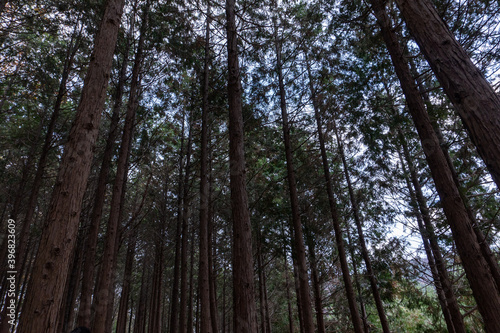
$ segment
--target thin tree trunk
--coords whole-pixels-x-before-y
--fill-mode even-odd
[[[139,75],[142,65],[145,34],[147,25],[148,9],[149,2],[143,12],[140,36],[132,73],[128,104],[117,165],[116,175],[110,207],[110,211],[101,266],[100,275],[97,291],[94,302],[95,306],[95,316],[93,324],[93,333],[104,333],[106,327],[107,317],[107,310],[108,304],[114,296],[114,292],[112,289],[114,282],[114,270],[118,248],[118,227],[121,220],[128,168],[128,162],[134,129],[135,115],[137,107],[140,82]]]
[[[287,261],[285,255],[284,261],[284,265],[285,271],[284,269],[285,279],[285,284],[287,299],[288,318],[289,326],[289,331],[290,333],[294,333],[295,332],[294,325],[293,314],[291,300],[290,289],[290,285],[288,271],[288,266]]]
[[[366,333],[370,331],[367,319],[367,315],[366,310],[363,299],[361,286],[359,281],[359,277],[358,268],[355,260],[352,261],[353,271],[353,276],[354,282],[358,296],[358,300],[361,312],[361,318],[363,322],[363,326]],[[355,254],[354,247],[349,228],[346,229],[348,244],[350,248],[350,254],[352,258],[355,258]]]
[[[193,309],[194,287],[194,258],[195,256],[194,251],[195,237],[195,233],[194,226],[192,226],[191,235],[190,264],[189,291],[188,302],[187,325],[187,333],[193,333]]]
[[[98,134],[101,113],[103,109],[115,45],[124,4],[124,0],[108,0],[99,31],[96,36],[94,50],[90,62],[83,88],[82,95],[64,153],[43,231],[39,249],[26,299],[26,303],[19,322],[19,332],[28,332],[43,331],[48,333],[55,331],[57,317],[61,303],[68,272],[69,261],[75,244],[79,221],[79,216],[93,156],[93,150]]]
[[[309,279],[307,267],[306,254],[304,243],[300,214],[298,196],[295,174],[290,136],[290,126],[288,120],[284,82],[282,70],[281,52],[280,43],[277,38],[277,28],[275,24],[275,36],[276,68],[278,76],[281,112],[283,127],[283,135],[285,150],[289,191],[292,215],[292,224],[294,232],[294,238],[297,260],[297,264],[299,283],[299,290],[301,297],[301,302],[302,308],[304,329],[306,333],[311,333],[315,331],[310,293]]]
[[[254,296],[254,281],[253,260],[251,226],[246,187],[246,179],[244,147],[244,132],[241,96],[242,92],[238,59],[237,34],[235,19],[235,0],[226,0],[227,36],[228,64],[229,134],[230,187],[231,193],[231,204],[233,227],[233,247],[232,256],[233,278],[233,302],[234,312],[233,317],[234,332],[243,333],[257,333],[257,320]]]
[[[183,183],[184,160],[184,146],[185,126],[184,117],[183,115],[179,154],[178,167],[178,172],[177,205],[177,219],[176,230],[175,247],[174,268],[171,298],[170,328],[170,333],[178,333],[179,327],[179,311],[178,307],[179,301],[179,289],[180,271],[181,261],[180,263],[181,253],[182,235],[183,207],[182,203],[183,197],[183,189],[184,181]],[[168,193],[165,190],[165,199]]]
[[[325,180],[331,214],[335,235],[338,253],[340,261],[343,278],[352,321],[354,330],[357,333],[363,333],[363,325],[361,320],[356,302],[355,294],[352,285],[342,233],[336,205],[336,200],[334,196],[333,189],[328,160],[326,152],[325,141],[323,133],[321,117],[319,112],[319,108],[317,104],[314,87],[311,79],[312,77],[309,64],[307,64],[307,68],[309,77],[311,94],[312,98],[314,111],[316,120],[324,173]]]
[[[130,295],[133,269],[133,265],[136,248],[137,235],[138,231],[136,226],[129,234],[125,265],[123,279],[122,289],[120,298],[116,332],[126,332],[127,319],[128,311],[129,307],[128,306]]]
[[[147,304],[147,299],[148,295],[147,291],[148,289],[147,285],[149,280],[148,273],[148,262],[147,257],[143,257],[142,268],[141,286],[139,295],[139,299],[137,307],[136,317],[134,325],[134,333],[145,333],[146,324],[147,320],[147,310],[146,312]]]
[[[433,278],[434,284],[445,322],[447,326],[448,332],[453,333],[457,332],[447,304],[448,303],[445,295],[441,281],[443,275],[438,270],[432,251],[429,240],[429,235],[423,221],[422,213],[419,209],[419,206],[415,192],[410,182],[403,159],[403,156],[399,153],[403,171],[405,175],[405,179],[410,195],[411,205],[414,211],[416,217],[424,248],[427,257],[430,270]],[[461,314],[457,323],[463,322]]]
[[[208,116],[209,73],[210,49],[210,5],[207,0],[207,15],[205,45],[205,52],[203,84],[202,122],[201,143],[201,148],[200,193],[200,206],[199,251],[199,292],[201,312],[201,327],[202,331],[209,333],[215,332],[211,324],[210,297],[209,251],[211,251],[209,244],[209,204],[208,155],[209,129]]]
[[[429,63],[445,92],[455,107],[480,155],[484,161],[498,188],[500,189],[500,98],[477,67],[473,63],[465,50],[458,42],[443,20],[439,16],[437,11],[432,2],[428,0],[395,0],[402,14],[412,35]]]
[[[415,167],[414,166],[405,140],[402,132],[399,130],[399,140],[403,148],[403,153],[407,163],[412,184],[415,191],[415,198],[421,213],[421,218],[424,224],[426,234],[426,238],[428,238],[433,257],[440,279],[440,283],[446,298],[446,303],[448,311],[450,314],[453,325],[453,330],[462,333],[466,332],[461,312],[456,298],[453,292],[451,281],[447,272],[446,265],[441,253],[430,217],[430,214],[422,190]]]
[[[155,246],[156,252],[154,264],[152,285],[151,288],[151,300],[149,312],[150,314],[149,321],[148,332],[157,333],[161,333],[161,318],[160,314],[161,304],[161,292],[163,268],[163,237],[160,237],[156,242]],[[160,235],[164,234],[160,231]]]
[[[188,262],[188,223],[190,215],[190,208],[189,210],[190,203],[189,192],[190,188],[189,183],[191,167],[192,136],[192,114],[189,117],[189,124],[190,130],[189,130],[187,147],[185,172],[184,176],[184,180],[182,226],[181,262],[181,270],[180,274],[181,286],[180,294],[179,333],[186,333],[187,321],[187,310],[188,282],[187,278]]]
[[[417,129],[442,205],[453,235],[454,240],[479,310],[483,318],[486,332],[500,332],[500,298],[496,283],[492,276],[489,266],[483,255],[471,221],[464,203],[462,199],[437,138],[417,87],[413,79],[408,65],[403,61],[403,53],[396,35],[391,29],[391,23],[386,11],[384,3],[378,0],[372,0],[372,4],[395,68],[396,73],[399,77],[409,110]]]
[[[315,242],[312,235],[310,230],[306,233],[307,245],[308,243],[310,261],[312,281],[313,285],[313,290],[315,298],[316,317],[317,325],[317,333],[325,333],[325,327],[323,315],[323,307],[322,300],[321,285],[319,280],[315,247]]]
[[[374,298],[378,314],[382,327],[383,332],[389,333],[390,329],[381,298],[375,273],[373,270],[367,248],[362,227],[360,212],[358,206],[354,193],[349,172],[349,167],[347,163],[343,147],[343,144],[334,121],[334,129],[338,144],[338,150],[341,156],[344,170],[344,173],[348,187],[349,194],[354,220],[356,225],[361,253],[365,264],[371,288],[372,294]]]

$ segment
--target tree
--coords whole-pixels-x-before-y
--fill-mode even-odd
[[[92,152],[98,133],[100,118],[106,95],[106,90],[112,63],[112,59],[124,4],[124,0],[111,0],[107,2],[98,34],[96,35],[94,49],[87,73],[81,98],[64,153],[52,196],[50,208],[44,224],[44,231],[35,263],[24,309],[20,318],[19,331],[34,331],[42,329],[48,332],[55,332],[57,316],[62,299],[66,280],[68,273],[67,268],[76,240],[82,199],[85,189],[93,156]]]
[[[428,0],[411,1],[403,0],[396,0],[398,5],[412,35],[415,39],[447,95],[455,107],[469,133],[471,139],[485,163],[496,185],[500,189],[500,98],[477,67],[473,64],[468,54],[455,38],[439,15],[433,4]]]
[[[374,0],[372,5],[394,65],[395,70],[401,83],[401,87],[405,95],[409,110],[418,132],[441,202],[448,221],[451,227],[454,239],[480,312],[483,317],[486,332],[494,332],[500,330],[500,296],[488,264],[482,253],[468,213],[459,191],[453,179],[452,173],[448,166],[447,162],[431,123],[418,89],[411,75],[409,65],[403,61],[403,54],[396,35],[391,29],[390,19],[386,11],[385,5],[382,1]]]
[[[234,315],[233,322],[234,332],[245,332],[252,333],[257,332],[257,320],[254,296],[254,282],[252,240],[246,188],[246,175],[244,140],[244,131],[242,111],[240,71],[238,60],[238,41],[235,17],[235,0],[226,0],[227,40],[228,62],[228,88],[229,110],[229,150],[231,203],[233,227],[232,265],[233,273],[233,299]]]

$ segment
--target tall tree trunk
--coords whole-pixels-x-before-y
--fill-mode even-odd
[[[192,138],[192,115],[189,115],[189,130],[187,147],[186,158],[186,164],[184,178],[183,204],[182,225],[181,263],[180,279],[181,283],[180,293],[179,332],[181,333],[185,333],[187,325],[188,283],[187,277],[188,265],[188,224],[190,216],[190,200],[189,195],[190,187],[189,182],[190,178],[191,164]]]
[[[155,247],[155,259],[154,263],[153,276],[151,288],[151,299],[149,313],[149,322],[148,331],[154,333],[161,333],[161,296],[161,292],[163,268],[163,256],[164,258],[163,241],[164,237],[160,237],[156,242]],[[160,235],[163,235],[163,232],[160,232]]]
[[[492,252],[488,243],[479,227],[479,224],[475,217],[475,215],[472,211],[471,206],[464,190],[463,190],[454,165],[449,153],[448,148],[436,119],[430,114],[432,124],[437,136],[449,167],[456,185],[459,191],[468,213],[469,217],[473,223],[474,229],[483,254],[490,267],[490,269],[494,278],[498,289],[500,290],[500,268],[494,254]],[[428,94],[422,85],[421,81],[421,77],[417,74],[412,61],[410,59],[410,65],[412,74],[416,79],[417,85],[426,105],[428,106],[432,105]]]
[[[212,327],[213,332],[215,333],[219,331],[218,318],[217,295],[216,276],[216,264],[214,258],[214,254],[216,254],[217,233],[213,233],[214,227],[213,209],[212,200],[213,190],[212,167],[212,155],[210,152],[209,157],[210,164],[209,162],[209,191],[208,204],[209,208],[208,221],[208,253],[209,279],[210,308]]]
[[[254,296],[254,281],[253,260],[251,226],[246,187],[246,179],[244,147],[244,132],[241,96],[242,92],[238,59],[237,34],[235,19],[235,0],[226,0],[227,36],[228,64],[229,134],[230,187],[231,193],[231,205],[233,225],[233,243],[232,250],[234,316],[233,320],[234,332],[243,333],[257,333],[257,320]]]
[[[147,258],[149,257],[143,257],[142,268],[142,275],[141,280],[138,305],[137,306],[137,310],[135,318],[134,329],[134,333],[146,333],[147,313],[148,283],[150,277],[148,275],[149,268],[149,264]]]
[[[184,158],[185,124],[185,115],[182,116],[182,125],[178,164],[178,176],[177,199],[177,216],[175,246],[174,268],[171,298],[170,328],[170,333],[177,333],[179,329],[179,289],[181,261],[182,228],[183,214],[183,188]],[[167,196],[167,191],[165,191],[165,199]]]
[[[100,333],[104,333],[107,320],[107,310],[108,304],[114,296],[114,292],[112,289],[114,282],[114,270],[118,248],[118,228],[121,220],[123,203],[124,199],[128,168],[128,162],[134,129],[135,115],[137,107],[140,82],[139,75],[142,66],[144,42],[147,24],[148,10],[149,1],[143,13],[140,35],[132,73],[128,104],[117,165],[116,175],[110,207],[110,211],[101,266],[100,275],[97,291],[94,302],[95,306],[95,316],[93,324],[93,332]]]
[[[69,261],[75,244],[79,221],[79,216],[93,156],[93,149],[98,133],[101,114],[105,99],[114,50],[124,4],[124,0],[108,0],[99,31],[96,36],[94,48],[82,91],[82,95],[71,131],[66,145],[42,235],[38,254],[36,260],[26,300],[26,305],[21,315],[19,326],[19,332],[33,332],[38,331],[55,332],[57,316],[62,299],[65,285],[68,274]]]
[[[428,0],[395,0],[402,14],[412,35],[415,39],[448,97],[454,105],[480,155],[484,161],[498,188],[500,189],[500,98],[477,67],[473,63],[465,50],[458,42],[443,20],[439,16],[437,11],[432,2]]]
[[[347,163],[343,147],[343,145],[334,120],[334,129],[337,140],[339,153],[340,153],[343,165],[345,178],[348,186],[349,195],[354,219],[356,225],[361,253],[366,267],[371,289],[375,302],[378,314],[382,327],[383,332],[389,333],[390,329],[381,298],[375,273],[373,270],[367,248],[362,227],[360,212],[358,206],[352,185],[349,171],[349,167]]]
[[[202,114],[201,151],[200,161],[201,159],[200,176],[200,208],[199,217],[200,221],[199,234],[199,293],[201,312],[201,330],[208,333],[214,332],[211,324],[210,295],[209,252],[211,249],[209,246],[209,232],[208,228],[209,222],[209,199],[208,158],[209,126],[208,117],[209,107],[208,103],[209,85],[210,37],[210,4],[207,0],[207,14],[205,44],[205,52],[202,94],[203,92]]]
[[[91,309],[92,291],[94,286],[96,265],[95,261],[101,218],[106,196],[106,188],[108,181],[108,177],[111,166],[115,143],[116,138],[118,134],[118,125],[120,118],[120,112],[122,105],[122,99],[127,75],[128,51],[128,42],[123,58],[115,94],[114,95],[114,103],[108,135],[105,148],[102,158],[100,171],[95,192],[93,208],[90,219],[90,223],[85,242],[85,254],[82,283],[78,316],[78,325],[86,327],[90,327],[91,323]]]
[[[310,293],[309,278],[307,267],[306,253],[304,243],[301,219],[300,214],[297,188],[294,168],[290,135],[290,126],[288,120],[284,82],[282,69],[281,50],[280,42],[278,40],[276,22],[275,25],[275,37],[276,69],[278,76],[280,103],[283,127],[283,137],[285,149],[288,183],[291,207],[292,215],[292,222],[296,254],[299,283],[299,290],[301,297],[302,313],[304,329],[306,333],[311,333],[315,331]]]
[[[312,76],[310,72],[310,67],[308,62],[307,67],[309,78],[309,82],[315,117],[316,119],[319,140],[322,159],[325,182],[330,207],[338,253],[348,302],[353,326],[356,333],[363,333],[363,325],[358,309],[350,275],[341,227],[336,205],[336,200],[333,191],[333,186],[330,173],[329,164],[326,152],[325,141],[323,133],[322,124],[319,107],[316,100],[316,93],[312,81]]]
[[[290,333],[294,333],[295,332],[294,325],[293,314],[291,300],[290,289],[290,285],[288,271],[288,265],[287,260],[285,255],[284,259],[284,263],[285,285],[286,290],[287,302],[288,317],[289,327],[289,331]]]
[[[312,281],[313,285],[313,292],[315,297],[314,301],[316,310],[317,332],[320,333],[325,333],[325,327],[323,315],[323,308],[321,288],[321,284],[319,278],[316,253],[315,248],[315,242],[312,234],[310,230],[306,233],[307,245],[308,243],[310,261]]]
[[[403,157],[399,152],[402,167],[407,185],[410,195],[411,205],[414,211],[415,217],[416,217],[424,248],[428,261],[429,266],[438,298],[448,331],[448,332],[453,333],[457,332],[455,329],[455,325],[451,315],[441,281],[443,277],[442,273],[437,271],[441,269],[436,264],[429,240],[430,236],[424,224],[422,213],[419,209],[419,205],[417,201],[417,197],[409,179],[405,165],[403,161]],[[460,315],[457,322],[458,326],[460,322],[463,324],[462,316]]]
[[[363,299],[362,291],[359,279],[358,267],[355,259],[352,262],[353,278],[356,289],[358,296],[358,300],[361,312],[361,317],[363,325],[365,332],[370,332],[368,321],[365,305]],[[348,247],[350,248],[350,254],[352,258],[355,258],[355,252],[353,243],[349,227],[346,230],[347,239],[348,243]]]
[[[84,248],[83,249],[84,237],[84,232],[81,228],[78,234],[77,245],[76,245],[73,256],[70,272],[65,290],[65,297],[63,300],[58,321],[59,329],[60,332],[66,332],[71,329],[71,327],[74,323],[74,311],[76,300],[79,290],[81,278],[81,274]]]
[[[127,318],[128,311],[129,307],[128,306],[130,295],[133,269],[133,265],[136,248],[137,237],[138,229],[135,227],[129,234],[127,250],[125,262],[125,266],[124,271],[122,288],[119,305],[119,309],[118,314],[116,332],[126,332]]]
[[[28,244],[30,236],[30,231],[38,197],[39,189],[40,189],[49,151],[51,147],[55,124],[60,112],[62,101],[66,93],[66,86],[73,61],[79,45],[80,37],[80,32],[77,37],[73,35],[67,50],[58,92],[53,111],[48,125],[43,147],[38,161],[36,173],[32,184],[25,215],[23,221],[17,242],[18,245],[16,253],[16,266],[14,270],[17,272],[17,289],[19,289],[21,278],[24,274],[23,267],[27,257],[28,248]],[[26,163],[26,173],[23,169],[23,174],[18,190],[20,195],[19,199],[16,198],[13,209],[11,213],[11,218],[16,220],[23,195],[24,188],[27,181],[28,167],[30,163]],[[5,257],[7,246],[7,242],[2,243],[2,250],[0,256],[1,261],[6,263]],[[7,328],[7,322],[5,321],[0,324],[0,332],[4,333]],[[5,312],[3,312],[0,317],[5,318]],[[34,149],[29,155],[30,156],[35,153]]]
[[[450,225],[455,243],[480,312],[483,318],[486,332],[500,332],[500,296],[495,281],[492,276],[489,266],[483,255],[466,207],[461,197],[435,133],[416,84],[413,80],[408,64],[403,61],[403,53],[396,35],[391,29],[391,22],[387,14],[384,2],[377,0],[372,0],[372,4],[395,68],[405,95],[409,110],[415,124],[439,195],[445,214]]]
[[[408,166],[411,181],[415,192],[414,195],[420,211],[420,215],[424,225],[425,231],[424,237],[428,239],[430,248],[432,252],[434,261],[436,265],[436,269],[438,273],[440,285],[446,297],[447,309],[450,314],[453,325],[452,331],[464,333],[466,332],[461,312],[456,298],[453,292],[451,281],[447,272],[446,264],[442,256],[430,217],[430,215],[424,195],[419,181],[417,172],[415,168],[405,139],[400,129],[399,134],[399,140],[402,146],[405,159]]]
[[[187,325],[187,333],[193,333],[193,309],[194,287],[194,259],[195,255],[194,250],[195,238],[195,233],[194,226],[192,226],[191,235],[190,264],[189,291],[188,302]]]

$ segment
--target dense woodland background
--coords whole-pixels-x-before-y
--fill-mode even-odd
[[[496,332],[500,332],[500,273],[498,269],[500,218],[500,100],[496,94],[500,77],[500,2],[487,0],[294,1],[229,0],[225,3],[206,0],[43,0],[0,1],[0,114],[1,332],[68,332],[77,326],[87,326],[94,332]],[[15,269],[9,268],[8,220],[16,222]],[[11,299],[17,303],[15,326],[8,324]],[[9,295],[9,271],[16,271],[15,296]],[[435,37],[441,42],[437,47],[428,41]]]

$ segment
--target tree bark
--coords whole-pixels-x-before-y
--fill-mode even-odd
[[[232,265],[233,269],[233,299],[234,315],[233,322],[234,332],[243,333],[257,333],[257,320],[254,296],[254,281],[253,260],[251,226],[246,187],[246,175],[244,149],[244,132],[241,96],[242,92],[238,59],[237,34],[235,19],[235,0],[226,0],[227,38],[228,62],[229,136],[230,185],[231,195],[231,204],[233,227]]]
[[[315,247],[315,242],[312,235],[311,231],[306,232],[306,237],[309,250],[310,263],[311,269],[311,274],[313,286],[314,299],[316,311],[317,331],[319,333],[325,333],[325,327],[323,313],[323,305],[322,300],[321,285],[319,277]]]
[[[108,135],[104,152],[102,158],[101,166],[96,188],[93,207],[90,220],[90,223],[85,242],[85,256],[79,309],[78,314],[78,326],[91,327],[91,309],[92,291],[94,286],[96,265],[95,260],[97,248],[98,238],[102,213],[106,198],[106,188],[114,150],[115,142],[118,132],[118,125],[120,118],[120,112],[122,105],[122,100],[127,73],[126,72],[128,60],[128,46],[128,42],[123,58],[115,94],[114,95],[114,103]]]
[[[214,332],[211,323],[210,298],[209,259],[209,252],[212,249],[209,246],[209,232],[208,228],[209,222],[209,207],[208,152],[209,131],[208,114],[209,75],[210,47],[210,4],[207,0],[207,16],[205,42],[205,52],[202,94],[203,92],[202,113],[201,150],[200,191],[200,209],[199,216],[200,220],[199,235],[199,293],[201,313],[201,330],[208,333]]]
[[[190,208],[189,210],[190,202],[189,193],[190,187],[189,183],[191,166],[192,136],[192,114],[189,117],[189,124],[190,130],[189,130],[187,147],[185,173],[183,182],[184,182],[182,225],[181,261],[180,281],[181,281],[180,295],[179,332],[181,333],[185,333],[187,328],[187,310],[188,282],[187,278],[188,262],[188,223],[190,216]]]
[[[134,257],[136,249],[137,235],[138,231],[136,227],[129,234],[125,265],[123,279],[122,289],[120,298],[116,332],[126,332],[127,318],[128,311],[129,307],[128,306],[131,288],[132,277]]]
[[[99,31],[96,36],[94,49],[84,83],[82,95],[71,131],[66,145],[43,231],[42,237],[26,300],[26,305],[20,319],[19,326],[19,332],[33,332],[41,330],[45,332],[55,332],[57,316],[62,299],[65,285],[68,274],[69,261],[75,244],[79,221],[79,215],[91,165],[93,154],[93,148],[97,138],[101,114],[106,96],[106,90],[108,83],[117,36],[124,4],[124,0],[108,0]]]
[[[452,175],[434,130],[415,82],[413,80],[408,64],[403,61],[403,53],[396,35],[391,29],[391,24],[383,2],[378,0],[372,0],[372,5],[393,62],[396,73],[399,78],[404,93],[406,97],[407,105],[416,127],[439,195],[445,214],[450,225],[455,243],[480,312],[483,318],[486,332],[500,332],[500,296],[488,264],[483,255],[466,208]]]
[[[428,0],[396,0],[397,3],[410,31],[450,100],[454,105],[473,142],[491,174],[498,188],[500,188],[500,98],[477,67],[473,63],[465,50],[458,42],[443,20],[439,16],[432,2]]]
[[[110,207],[110,211],[101,266],[100,275],[98,282],[97,292],[95,296],[95,318],[92,326],[95,333],[104,333],[106,327],[107,317],[107,310],[108,304],[114,296],[114,292],[112,289],[114,282],[114,268],[116,264],[116,258],[118,250],[118,229],[122,216],[123,201],[124,201],[130,151],[134,129],[135,115],[137,107],[140,82],[139,76],[142,65],[145,34],[147,25],[148,9],[149,1],[143,13],[140,35],[132,73],[128,104],[117,165],[116,177],[115,179]]]

